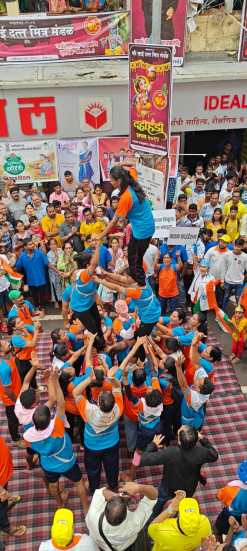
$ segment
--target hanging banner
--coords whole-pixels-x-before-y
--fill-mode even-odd
[[[80,185],[83,179],[88,179],[93,184],[100,183],[99,163],[98,146],[98,140],[96,139],[76,140],[63,140],[57,141],[57,158],[58,164],[59,178],[62,182],[64,178],[64,172],[69,169],[72,172],[74,179]]]
[[[242,10],[242,20],[240,36],[239,47],[238,57],[238,61],[246,61],[247,59],[247,8],[247,1],[245,0],[244,1],[244,2]]]
[[[159,155],[167,155],[169,150],[170,121],[171,115],[171,107],[172,99],[171,95],[172,81],[172,52],[171,48],[162,46],[136,45],[131,44],[129,50],[130,80],[130,146],[134,149],[153,153]]]
[[[99,156],[101,172],[102,177],[103,181],[110,181],[110,170],[118,163],[128,158],[133,158],[133,152],[129,148],[129,138],[125,137],[111,137],[107,138],[99,138]]]
[[[26,183],[50,181],[58,179],[56,148],[56,142],[52,141],[32,141],[30,142],[22,142],[0,143],[0,177],[12,177],[16,179],[16,183]]]
[[[170,138],[169,162],[169,178],[176,178],[177,176],[179,159],[180,147],[180,136],[176,136],[172,135]]]
[[[161,29],[161,36],[162,44],[164,45],[173,47],[173,66],[183,66],[185,43],[185,30],[187,3],[187,0],[162,0]],[[150,0],[131,0],[132,30],[132,42],[139,43],[146,43],[151,41],[152,29],[152,12],[153,2]]]
[[[19,16],[15,18],[3,17],[0,32],[0,62],[9,62],[24,61],[31,62],[55,60],[65,61],[69,60],[91,58],[119,57],[128,55],[129,31],[129,12],[115,12],[113,13],[98,13],[93,15],[53,16]]]

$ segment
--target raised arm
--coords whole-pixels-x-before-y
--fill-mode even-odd
[[[26,390],[28,390],[32,379],[34,376],[38,368],[40,367],[36,352],[34,350],[31,355],[31,362],[32,366],[30,370],[27,373],[23,381],[23,382],[19,395]]]
[[[57,410],[56,412],[58,416],[63,416],[65,413],[65,402],[63,393],[59,383],[58,374],[59,376],[59,371],[55,368],[53,368],[51,372],[51,381],[52,381],[57,403]]]
[[[200,343],[202,335],[203,334],[197,333],[193,339],[192,342],[190,349],[190,359],[193,364],[194,367],[198,367],[199,365],[200,355],[198,351],[198,347]]]
[[[138,337],[136,342],[122,362],[118,368],[124,371],[132,357],[134,357],[135,356],[137,351],[141,345],[143,345],[146,341],[146,336],[142,336],[144,337]]]
[[[93,344],[97,334],[95,334],[89,333],[89,339],[86,350],[85,359],[85,367],[86,369],[92,367],[92,360],[91,356]]]
[[[95,251],[92,257],[88,268],[87,268],[89,275],[92,275],[94,272],[99,263],[99,248],[100,244],[98,243],[96,247]]]
[[[101,284],[110,289],[119,293],[121,293],[123,290],[123,288],[115,283],[108,282],[106,279],[100,279],[99,277],[95,276],[93,278],[96,283]]]
[[[73,393],[72,391],[75,401],[77,402],[81,400],[81,397],[83,392],[90,384],[94,379],[94,374],[93,370],[92,370],[91,374],[78,385],[74,388]]]
[[[189,386],[187,382],[184,374],[182,368],[182,362],[180,358],[179,357],[176,361],[176,365],[177,379],[182,392],[183,392],[184,396],[186,394],[189,388]]]

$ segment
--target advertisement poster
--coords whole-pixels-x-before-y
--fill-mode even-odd
[[[56,142],[52,141],[34,141],[30,142],[0,143],[0,177],[8,176],[16,179],[16,183],[26,183],[50,181],[51,180],[58,180],[56,149]]]
[[[177,176],[179,159],[180,147],[180,136],[176,136],[172,135],[170,138],[169,162],[169,178],[176,178]]]
[[[103,181],[109,181],[110,179],[109,173],[111,169],[119,162],[129,158],[133,158],[133,152],[129,148],[129,137],[111,137],[109,138],[99,138],[99,156],[101,172],[102,177]]]
[[[247,1],[245,0],[244,1],[242,11],[242,20],[240,36],[238,59],[240,61],[246,61],[247,59],[247,8]]]
[[[81,140],[63,140],[57,141],[57,159],[58,163],[59,179],[63,182],[65,170],[70,170],[72,173],[75,180],[80,184],[83,179],[88,179],[93,184],[100,183],[99,163],[98,146],[98,139],[83,139]]]
[[[86,58],[119,57],[128,55],[129,32],[129,12],[115,12],[113,13],[100,13],[92,15],[54,16],[45,17],[20,16],[13,18],[3,17],[0,29],[0,62],[7,62],[26,61],[30,62],[56,60],[78,60]]]
[[[160,155],[167,155],[169,151],[170,119],[171,115],[172,61],[172,52],[171,48],[162,46],[136,45],[131,44],[129,50],[130,80],[130,146],[134,149]]]
[[[161,36],[162,44],[168,46],[172,46],[174,50],[173,53],[173,66],[179,66],[183,65],[185,42],[185,30],[187,3],[187,0],[162,0],[161,29]],[[131,0],[132,4],[132,42],[143,43],[147,43],[150,39],[152,32],[152,0]]]

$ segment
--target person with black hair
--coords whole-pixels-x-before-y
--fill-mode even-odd
[[[89,531],[90,535],[102,551],[116,550],[121,551],[137,549],[146,549],[145,527],[150,517],[152,510],[157,498],[157,489],[150,485],[138,484],[134,482],[126,482],[120,489],[118,494],[112,492],[106,488],[100,489],[95,491],[86,519],[86,524]],[[142,497],[134,511],[128,508],[128,500],[137,495]]]
[[[128,255],[129,267],[131,275],[140,287],[144,287],[146,279],[143,267],[143,257],[148,247],[155,230],[154,220],[150,204],[138,182],[132,177],[133,169],[127,170],[121,167],[115,167],[111,168],[110,175],[111,182],[114,188],[120,190],[120,197],[116,212],[113,218],[101,235],[101,239],[111,232],[112,227],[116,225],[119,220],[127,217],[131,225],[132,232],[130,241],[128,247]]]
[[[76,490],[79,497],[85,514],[88,509],[88,502],[80,468],[76,457],[73,450],[72,443],[69,436],[65,430],[65,403],[63,394],[58,379],[58,370],[52,369],[50,376],[57,404],[55,417],[51,419],[51,411],[47,405],[43,405],[36,408],[33,414],[33,425],[25,431],[23,436],[26,446],[31,447],[40,457],[40,464],[43,471],[50,495],[55,498],[58,506],[64,506],[68,497],[68,491],[61,492],[59,485],[59,480],[62,475],[75,484]]]
[[[85,466],[88,478],[90,491],[92,495],[100,485],[102,464],[104,467],[108,486],[111,490],[115,490],[118,484],[119,466],[119,435],[118,422],[123,412],[123,399],[121,391],[121,383],[115,379],[111,379],[112,387],[112,391],[104,391],[100,392],[97,405],[88,401],[83,392],[95,379],[93,370],[90,375],[81,383],[74,388],[73,394],[79,413],[85,422],[84,441],[85,450],[84,455]],[[85,357],[85,367],[86,369],[92,366],[91,352],[96,335],[90,334]]]
[[[191,388],[188,384],[186,378],[183,372],[180,357],[176,361],[177,380],[184,396],[182,401],[181,410],[181,421],[183,425],[188,425],[192,426],[197,430],[201,430],[205,416],[205,406],[214,390],[214,385],[207,376],[204,376],[205,372],[204,370],[203,376],[194,377],[194,383]]]
[[[37,344],[38,339],[42,328],[40,321],[35,321],[33,326],[24,324],[24,322],[19,318],[11,318],[8,322],[8,326],[9,332],[12,336],[10,341],[14,351],[16,363],[22,383],[26,374],[31,368],[31,356]],[[36,377],[34,376],[31,382],[31,386],[34,388],[37,388]]]
[[[201,478],[200,469],[206,463],[216,462],[218,458],[218,453],[215,448],[211,445],[208,439],[196,431],[195,427],[184,425],[179,429],[177,436],[177,445],[171,445],[167,448],[162,446],[164,437],[160,435],[154,437],[153,441],[146,449],[141,458],[140,467],[147,466],[164,465],[163,476],[159,488],[159,494],[157,503],[153,512],[153,516],[158,515],[162,510],[165,503],[174,497],[175,492],[180,489],[185,491],[187,497],[192,497]]]
[[[84,252],[74,257],[78,267],[78,269],[75,274],[73,283],[66,287],[62,299],[62,310],[65,323],[68,323],[68,317],[69,309],[71,309],[73,313],[82,323],[87,330],[93,333],[97,333],[99,338],[103,338],[103,334],[101,326],[101,318],[96,304],[97,292],[97,287],[93,277],[94,273],[99,261],[99,246],[98,244],[93,255]]]
[[[129,478],[134,481],[137,469],[140,464],[142,454],[146,447],[152,440],[155,434],[159,434],[161,430],[161,426],[160,422],[161,416],[163,410],[162,395],[159,382],[158,377],[153,375],[151,379],[151,386],[148,387],[146,394],[142,397],[138,397],[137,393],[134,394],[129,383],[128,370],[124,371],[123,381],[126,398],[127,397],[128,401],[132,403],[132,409],[134,410],[138,420],[137,436],[136,441],[136,447],[129,473]],[[139,340],[138,347],[141,344]]]
[[[11,347],[9,342],[5,340],[0,340],[0,401],[4,406],[8,424],[9,433],[13,443],[20,447],[24,447],[19,432],[19,424],[15,412],[15,404],[21,388],[21,380],[14,356],[11,352]]]
[[[177,379],[175,358],[169,355],[164,362],[164,367],[162,368],[160,362],[159,367],[159,381],[163,397],[163,411],[161,416],[162,428],[162,433],[165,437],[165,444],[168,446],[177,433],[181,425],[181,408],[182,394]]]

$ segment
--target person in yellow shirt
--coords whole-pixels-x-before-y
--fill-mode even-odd
[[[231,205],[229,214],[230,215],[225,218],[225,227],[226,233],[229,237],[231,241],[232,242],[239,238],[239,231],[240,221],[238,218],[238,208],[234,206],[232,206]]]
[[[95,220],[92,213],[90,208],[86,207],[83,211],[84,221],[81,223],[80,228],[80,232],[82,239],[84,242],[85,248],[89,247],[91,243],[87,242],[87,237],[92,234],[100,235],[105,229],[106,225],[105,221],[99,220]]]
[[[212,237],[212,241],[218,241],[218,237],[217,234],[218,230],[223,229],[224,227],[222,209],[220,208],[215,208],[211,221],[206,223],[206,229],[210,229],[213,233]]]
[[[235,313],[231,320],[234,326],[232,334],[232,353],[230,358],[233,363],[237,363],[241,358],[244,352],[246,340],[247,340],[247,319],[245,310],[243,306],[239,304],[235,309]]]
[[[224,216],[226,217],[229,215],[231,206],[234,206],[238,208],[238,219],[240,219],[245,215],[243,214],[247,214],[247,206],[243,203],[240,200],[240,191],[235,189],[232,193],[232,198],[231,200],[226,202],[223,211]]]
[[[154,543],[152,551],[193,551],[201,545],[204,539],[209,537],[212,532],[210,523],[208,519],[205,515],[200,514],[198,502],[193,498],[184,498],[185,492],[179,490],[168,508],[159,515],[150,525],[148,529],[148,533]]]
[[[61,240],[59,236],[59,229],[61,225],[64,221],[64,215],[62,214],[57,214],[53,205],[48,205],[46,211],[47,209],[47,214],[43,217],[41,221],[41,225],[47,239],[55,238],[57,242],[57,244],[61,246],[62,244]]]

